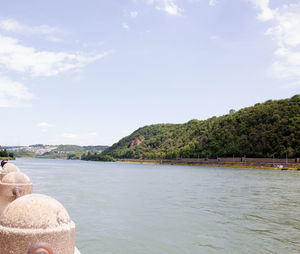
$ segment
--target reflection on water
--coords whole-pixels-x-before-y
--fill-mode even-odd
[[[34,185],[34,191],[52,196],[62,202],[69,212],[77,227],[77,246],[83,253],[116,254],[170,254],[231,253],[300,253],[300,172],[284,172],[280,171],[212,168],[177,166],[128,164],[38,159],[18,159],[16,163],[31,179]]]

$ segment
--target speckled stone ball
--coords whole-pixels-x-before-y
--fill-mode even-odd
[[[2,179],[2,183],[11,184],[30,184],[31,182],[29,177],[23,173],[21,172],[13,172],[6,174]]]
[[[31,194],[20,197],[8,205],[0,216],[0,253],[21,254],[27,254],[30,247],[39,243],[47,243],[52,249],[53,253],[58,254],[74,254],[75,250],[75,224],[70,218],[65,208],[57,201],[49,196],[38,194]]]
[[[7,163],[3,166],[2,171],[2,173],[6,174],[9,173],[14,172],[18,172],[20,171],[18,167],[15,165],[11,163]]]
[[[5,175],[0,183],[0,200],[2,198],[1,197],[10,196],[15,196],[14,191],[16,189],[18,189],[18,192],[20,196],[26,195],[32,193],[33,186],[28,176],[27,177],[24,173],[18,172],[13,172]]]
[[[12,173],[5,174],[3,178],[0,182],[0,214],[3,214],[2,213],[6,207],[18,197],[21,196],[31,194],[33,190],[33,186],[28,176],[20,172],[10,172]]]

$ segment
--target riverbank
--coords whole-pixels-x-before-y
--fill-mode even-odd
[[[218,167],[241,168],[248,168],[261,169],[282,170],[287,170],[300,171],[300,163],[266,163],[244,162],[209,162],[209,160],[205,161],[196,159],[163,159],[159,160],[151,159],[120,159],[116,162],[126,163],[147,164],[155,164],[178,165],[190,166],[213,167]]]
[[[0,157],[1,162],[3,160],[16,160],[16,158],[14,157]]]
[[[116,159],[110,162],[128,163],[139,164],[155,164],[176,165],[189,166],[212,167],[220,167],[237,168],[262,169],[277,170],[281,170],[300,171],[300,163],[269,163],[237,162],[213,162],[200,160],[194,159],[160,159],[162,160],[156,159]],[[39,158],[40,159],[50,159],[71,160],[64,158],[43,158]],[[100,160],[83,160],[86,161],[102,161]],[[27,158],[34,159],[29,157],[17,157],[20,158]]]

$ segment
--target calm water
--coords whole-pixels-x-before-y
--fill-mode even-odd
[[[300,172],[210,168],[178,166],[128,164],[38,159],[17,159],[16,163],[32,180],[36,192],[52,196],[64,204],[77,227],[77,245],[82,253],[111,254],[179,254],[224,253],[300,253]]]

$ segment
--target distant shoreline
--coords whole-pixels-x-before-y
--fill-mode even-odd
[[[16,158],[15,157],[11,158],[13,157],[0,157],[0,160],[16,160]]]
[[[154,160],[146,159],[148,160],[138,159],[118,159],[120,160],[116,160],[116,162],[125,163],[146,164],[169,165],[178,165],[189,166],[212,167],[219,167],[238,168],[261,169],[278,170],[285,171],[283,170],[295,171],[299,171],[300,173],[300,164],[298,163],[275,163],[275,168],[272,163],[251,163],[243,162],[245,163],[234,162],[226,163],[222,162],[214,163],[196,162],[194,161],[192,162],[188,160],[183,159],[177,160],[173,160],[169,159],[169,160],[164,159],[158,160]],[[277,167],[281,165],[283,167]]]
[[[80,161],[103,162],[131,163],[134,164],[144,164],[167,165],[175,165],[205,167],[234,168],[255,169],[259,169],[278,170],[282,171],[286,170],[291,171],[300,171],[300,163],[275,163],[275,168],[272,163],[255,163],[245,162],[241,163],[237,162],[226,163],[222,162],[214,163],[197,162],[193,161],[192,164],[189,159],[168,159],[170,160],[164,159],[159,160],[157,159],[117,159],[114,161],[108,161],[86,160],[77,160]],[[51,158],[17,157],[16,159],[20,158],[25,159],[38,159],[69,160],[64,158]],[[278,167],[278,166],[282,165],[282,168]],[[74,159],[70,161],[75,161]]]

